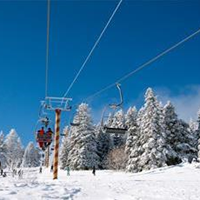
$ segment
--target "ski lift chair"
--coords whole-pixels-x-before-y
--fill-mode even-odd
[[[116,134],[120,134],[124,135],[127,131],[127,128],[115,128],[111,127],[113,128],[105,126],[104,125],[104,130],[102,130],[106,133],[111,134],[115,133]]]
[[[70,125],[74,127],[76,127],[80,125],[80,123],[76,123],[70,122]]]
[[[101,128],[104,133],[113,134],[125,134],[127,132],[127,128],[120,128],[110,127],[104,124],[105,113],[108,107],[114,111],[116,111],[116,109],[121,108],[122,108],[123,102],[123,96],[121,88],[119,83],[117,83],[116,86],[119,92],[120,98],[120,102],[118,104],[112,103],[114,104],[110,104],[103,109],[101,121]]]

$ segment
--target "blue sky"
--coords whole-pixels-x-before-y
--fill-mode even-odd
[[[200,28],[200,1],[129,1],[124,0],[113,20],[77,82],[71,90],[70,95],[73,99],[73,103],[77,103],[89,95],[108,85],[172,45],[194,32]],[[37,120],[40,101],[44,98],[45,82],[46,25],[46,1],[0,1],[0,129],[7,133],[12,128],[16,129],[24,144],[34,139],[35,124]],[[49,96],[62,96],[71,82],[114,9],[119,1],[52,1],[51,6],[50,40],[49,81]],[[171,99],[176,104],[179,114],[184,118],[194,117],[196,110],[200,104],[200,35],[197,36],[124,82],[122,86],[124,94],[125,106],[135,105],[139,108],[143,102],[143,95],[147,87],[153,87],[162,100]],[[103,106],[117,97],[116,89],[112,88],[97,98],[91,103],[95,119],[100,118],[99,114]],[[63,119],[62,126],[67,123],[68,113],[63,113]]]

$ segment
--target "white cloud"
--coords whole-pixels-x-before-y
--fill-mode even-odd
[[[180,118],[184,120],[189,122],[191,118],[195,120],[197,119],[197,113],[200,108],[200,85],[191,85],[181,88],[177,88],[175,93],[171,93],[173,92],[169,89],[164,87],[154,87],[155,94],[157,95],[159,100],[163,103],[163,105],[167,103],[168,99],[172,102],[175,107],[176,111]],[[104,102],[105,103],[101,103],[103,102],[99,103],[99,106],[92,107],[92,115],[94,122],[94,123],[98,123],[101,121],[102,113],[103,110],[105,105],[108,105]],[[131,106],[135,106],[136,105],[138,110],[144,103],[144,93],[140,93],[137,99],[130,100],[124,104],[124,110],[126,113],[127,109]],[[107,116],[108,112],[112,112],[113,111],[108,109],[105,115]],[[112,102],[117,102],[116,98],[115,100],[111,101]]]
[[[197,113],[200,108],[200,85],[190,85],[178,90],[178,95],[173,95],[168,88],[155,88],[155,91],[158,96],[159,100],[161,100],[163,103],[164,104],[169,100],[172,102],[176,109],[177,114],[178,112],[179,117],[187,121],[189,121],[192,117],[192,119],[196,119],[197,117]]]

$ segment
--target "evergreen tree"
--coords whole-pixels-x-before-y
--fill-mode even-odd
[[[139,131],[138,130],[138,126],[136,122],[134,126],[133,124],[128,130],[128,135],[125,147],[126,159],[127,157],[126,164],[126,171],[136,172],[138,171],[137,164],[139,156],[138,152],[139,144],[138,142],[139,138],[139,134],[138,136]]]
[[[4,141],[4,134],[2,130],[0,133],[0,145],[1,147]]]
[[[167,102],[167,103],[164,108],[164,119],[167,142],[177,154],[177,157],[175,157],[175,160],[173,160],[169,161],[173,164],[177,164],[182,161],[181,160],[182,156],[179,155],[180,152],[179,151],[177,148],[183,140],[181,137],[183,136],[182,133],[183,130],[181,128],[181,122],[178,118],[177,113],[176,115],[175,109],[171,102]]]
[[[166,131],[167,137],[167,142],[171,145],[173,149],[176,148],[176,144],[174,143],[179,141],[180,134],[179,136],[180,132],[180,122],[176,113],[175,114],[175,109],[171,102],[167,102],[167,103],[164,108],[164,119]]]
[[[60,161],[61,169],[65,169],[65,168],[67,165],[68,156],[69,152],[69,134],[68,136],[69,128],[67,127],[65,127],[63,131],[64,136],[65,135],[62,139],[61,146]]]
[[[164,124],[162,108],[161,107],[151,88],[148,88],[145,97],[145,105],[138,114],[138,133],[134,128],[132,133],[135,137],[135,141],[131,150],[127,166],[127,171],[135,171],[133,172],[140,171],[160,167],[165,166],[171,158],[176,156],[175,152],[174,152],[166,142],[166,135],[164,131]]]
[[[112,128],[113,127],[112,124],[113,126],[114,114],[113,113],[109,113],[108,116],[108,117],[104,124],[103,125],[106,125],[104,126]],[[114,134],[109,134],[110,144],[110,149],[113,149],[114,148],[114,144],[113,140]],[[102,126],[102,124],[100,125]]]
[[[75,117],[74,122],[78,122],[79,126],[71,128],[70,148],[68,156],[68,162],[70,165],[71,169],[79,170],[82,169],[90,169],[94,166],[98,166],[99,162],[99,158],[97,154],[97,144],[96,140],[94,127],[92,124],[92,119],[90,113],[90,109],[89,109],[87,104],[83,103],[78,107]]]
[[[200,138],[198,141],[198,159],[200,162]]]
[[[192,160],[192,158],[197,158],[197,142],[195,142],[195,138],[193,134],[190,131],[189,124],[188,124],[182,120],[179,120],[179,125],[180,131],[177,140],[175,141],[176,147],[175,146],[175,151],[178,152],[179,156],[181,156],[182,160],[186,160],[187,161]]]
[[[37,149],[35,149],[33,142],[29,142],[25,150],[23,158],[22,166],[25,167],[38,167],[40,164],[40,157],[39,153]]]
[[[125,119],[124,114],[122,109],[121,109],[114,114],[111,126],[115,128],[125,128]]]
[[[103,133],[100,126],[96,126],[95,130],[97,139],[97,153],[99,157],[99,168],[103,169],[107,168],[107,157],[109,152],[112,148],[112,143],[110,135],[111,134]]]
[[[127,139],[126,140],[125,151],[127,159],[126,162],[128,161],[130,157],[131,149],[132,149],[135,142],[137,142],[134,140],[138,139],[136,137],[136,133],[138,129],[137,122],[137,111],[135,107],[130,107],[128,110],[126,116],[125,114],[126,125],[128,129]]]
[[[113,117],[111,127],[116,128],[126,128],[125,125],[125,117],[122,109],[121,109],[115,113]],[[125,144],[126,138],[128,136],[124,135],[118,134],[117,133],[113,133],[112,135],[111,133],[112,144],[113,142],[113,148],[117,148]]]
[[[185,160],[195,156],[195,152],[198,152],[194,149],[196,148],[197,150],[197,142],[195,142],[195,137],[188,124],[182,120],[180,120],[175,112],[175,109],[173,105],[169,102],[165,105],[164,111],[165,121],[165,125],[167,137],[167,141],[175,152],[176,152],[179,157],[180,158],[173,161],[175,165],[177,163],[175,162],[180,162],[180,159]]]
[[[135,123],[129,128],[128,133],[128,137],[126,143],[126,147],[125,151],[127,156],[126,169],[126,171],[133,172],[138,172],[139,170],[138,166],[139,160],[139,156],[141,152],[140,135],[140,130],[142,117],[144,114],[144,112],[145,108],[143,107],[138,111],[137,116]]]
[[[198,127],[199,132],[200,130],[200,109],[198,112],[198,121],[197,119]]]
[[[114,118],[113,114],[109,113],[108,116],[107,121],[106,119],[105,125],[108,127],[112,127],[113,122],[113,118]]]
[[[198,159],[200,162],[200,109],[198,112],[198,121],[197,119],[198,125],[197,133],[198,141]]]
[[[8,161],[7,156],[4,140],[4,135],[2,131],[0,133],[0,160],[2,168],[5,168],[7,164],[7,159]]]
[[[197,125],[198,123],[196,133],[195,135],[197,139],[197,141],[200,140],[200,109],[198,112]],[[200,141],[198,143],[198,147],[199,147]],[[199,149],[199,150],[200,150],[200,149]]]
[[[198,121],[199,120],[195,121],[192,119],[190,119],[189,124],[189,129],[191,134],[192,134],[194,141],[193,140],[193,145],[192,146],[197,149],[198,149],[198,144],[199,134],[200,136],[198,129]]]
[[[129,129],[131,127],[135,126],[137,118],[137,111],[136,107],[130,107],[127,112],[125,116],[125,126]]]
[[[194,134],[198,129],[198,122],[192,119],[190,119],[189,124],[190,129]]]
[[[128,131],[128,137],[126,143],[126,147],[125,151],[127,156],[126,169],[126,171],[133,172],[137,172],[142,170],[143,169],[139,169],[138,165],[140,160],[138,159],[140,158],[139,156],[141,153],[140,133],[140,128],[142,125],[141,123],[142,119],[143,114],[144,116],[144,112],[145,108],[143,106],[139,111],[137,115],[136,123],[131,126]]]
[[[23,150],[22,146],[21,141],[16,132],[14,129],[11,129],[11,130],[7,136],[6,137],[5,142],[5,146],[6,152],[7,162],[10,167],[19,167],[22,161],[23,154]]]
[[[24,153],[24,149],[21,142],[21,140],[18,136],[17,143],[18,155],[19,157],[17,167],[20,167],[21,166]]]

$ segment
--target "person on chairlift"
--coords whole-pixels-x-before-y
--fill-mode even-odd
[[[50,127],[49,129],[48,127],[48,131],[46,133],[47,142],[47,146],[49,146],[50,145],[52,141],[53,132]]]
[[[44,127],[42,127],[39,131],[38,129],[37,140],[38,138],[39,147],[42,149],[44,149],[44,133],[45,135]]]

